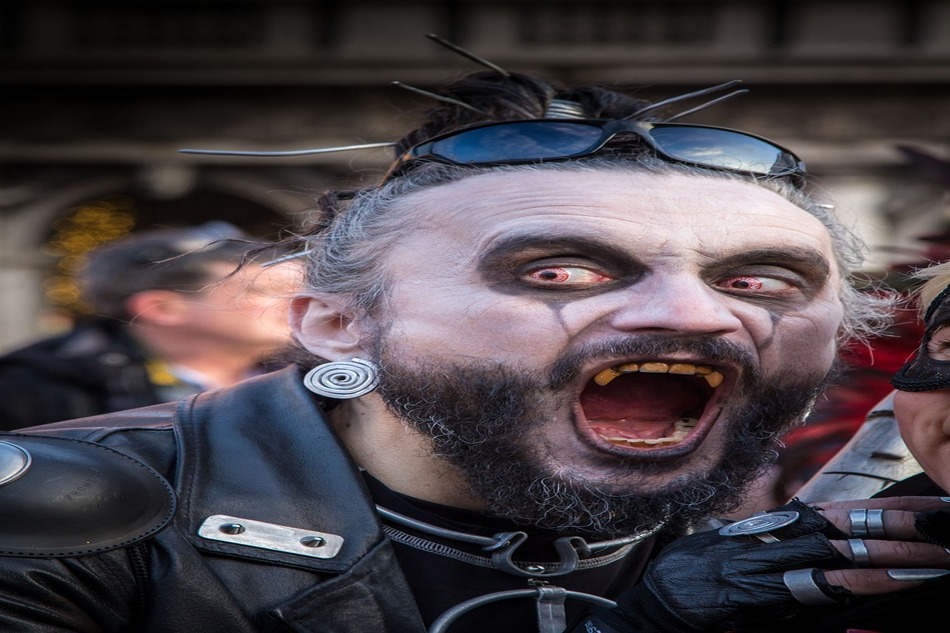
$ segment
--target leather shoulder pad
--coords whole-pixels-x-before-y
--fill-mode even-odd
[[[107,551],[132,544],[158,532],[170,522],[175,510],[174,490],[160,474],[145,464],[106,446],[76,439],[16,434],[0,434],[0,555],[26,557],[56,557],[77,556]]]

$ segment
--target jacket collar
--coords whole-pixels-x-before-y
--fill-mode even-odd
[[[180,401],[175,416],[175,431],[180,434],[178,470],[179,518],[186,536],[199,550],[327,572],[341,572],[349,569],[384,538],[373,503],[352,460],[327,423],[311,394],[302,386],[300,368],[290,367],[242,382],[238,387],[202,393]],[[205,522],[215,516],[226,517],[222,523],[240,523],[240,519],[248,520],[253,533],[239,532],[236,526],[216,539],[199,535],[216,527]],[[298,536],[331,539],[338,550],[330,557],[312,556],[314,540],[301,548]],[[275,548],[260,547],[259,537],[270,530],[273,525]],[[288,493],[298,501],[287,503]]]

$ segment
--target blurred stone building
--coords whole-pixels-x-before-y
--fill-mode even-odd
[[[91,245],[130,230],[224,219],[262,235],[272,235],[307,207],[315,192],[377,174],[389,158],[385,150],[269,159],[180,154],[177,148],[294,149],[394,140],[413,125],[410,112],[427,98],[392,86],[393,80],[425,89],[477,68],[475,63],[430,41],[424,34],[435,33],[510,70],[537,72],[569,82],[600,82],[658,99],[739,78],[752,92],[686,120],[751,130],[791,147],[804,158],[817,184],[876,249],[872,275],[901,258],[914,258],[915,236],[945,230],[944,183],[897,148],[904,143],[940,159],[950,152],[950,2],[941,0],[324,0],[4,0],[0,5],[0,317],[0,350],[62,326],[55,306],[69,304],[69,288],[62,283]]]

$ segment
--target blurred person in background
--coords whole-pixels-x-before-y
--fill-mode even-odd
[[[212,388],[228,386],[277,366],[275,355],[290,337],[283,297],[297,286],[296,264],[249,265],[236,271],[251,243],[239,229],[225,222],[211,222],[197,227],[167,228],[137,232],[94,249],[79,276],[81,299],[89,314],[79,316],[71,331],[34,342],[0,356],[0,428],[11,429],[161,403]]]
[[[894,413],[901,436],[924,472],[897,484],[900,494],[930,495],[945,496],[950,492],[950,260],[919,271],[915,277],[926,280],[917,294],[925,329],[917,352],[894,376],[892,383],[897,390],[893,401]],[[950,533],[942,544],[950,548]]]

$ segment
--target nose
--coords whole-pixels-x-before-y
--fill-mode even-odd
[[[739,315],[735,310],[741,303],[736,299],[710,286],[701,279],[685,275],[668,276],[664,275],[647,278],[622,292],[621,304],[612,316],[612,325],[621,331],[660,331],[693,335],[722,335],[739,330],[743,325]]]

